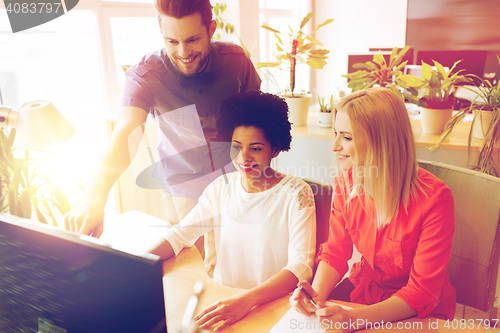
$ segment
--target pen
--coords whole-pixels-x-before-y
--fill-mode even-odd
[[[312,304],[317,308],[315,309],[321,309],[321,307],[314,301],[312,297],[302,286],[298,286],[298,289],[302,292],[303,292],[306,297],[310,302]]]

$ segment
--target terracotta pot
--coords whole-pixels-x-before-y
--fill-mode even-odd
[[[421,117],[420,119],[423,131],[426,133],[437,135],[440,135],[443,131],[447,122],[452,118],[454,100],[449,100],[445,101],[424,101],[427,103],[427,107],[420,107],[420,113]]]
[[[320,110],[319,115],[319,126],[322,127],[332,127],[333,113],[331,112],[321,112]]]
[[[308,94],[302,95],[297,94],[293,96],[286,94],[288,95],[281,95],[286,101],[288,105],[289,111],[289,120],[292,126],[296,126],[307,125],[308,113],[310,104],[310,100],[312,95]]]
[[[476,138],[480,139],[484,139],[484,135],[487,131],[493,119],[494,113],[493,111],[488,111],[482,110],[481,113],[477,117],[473,127],[473,136]],[[479,111],[474,111],[475,113]]]

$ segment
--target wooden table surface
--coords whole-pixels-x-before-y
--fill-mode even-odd
[[[163,265],[164,276],[163,281],[166,306],[168,332],[178,332],[183,315],[190,297],[193,293],[194,284],[198,281],[202,281],[204,285],[204,291],[200,299],[196,313],[207,307],[220,299],[240,293],[243,289],[232,288],[220,284],[212,280],[205,272],[203,261],[197,249],[193,247],[182,250],[178,256],[165,261]],[[268,333],[289,310],[290,306],[288,301],[289,295],[257,307],[241,320],[224,331],[230,333],[236,332],[247,333]],[[446,321],[426,318],[424,319],[412,318],[401,322],[402,329],[397,328],[395,322],[391,331],[408,332],[485,332],[485,328],[479,328],[478,323],[470,324],[471,328],[461,329],[458,322],[453,323],[457,329],[452,328],[453,322],[449,323],[450,328],[446,328]],[[335,301],[353,307],[358,307],[364,305]],[[380,327],[364,330],[370,332],[380,332]],[[300,331],[290,328],[291,333]],[[434,329],[435,322],[439,328]]]

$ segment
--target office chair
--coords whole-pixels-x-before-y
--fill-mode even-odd
[[[498,230],[500,210],[500,179],[478,172],[441,163],[424,161],[420,160],[418,165],[441,179],[451,190],[454,198],[455,210],[455,231],[453,239],[452,252],[448,267],[450,279],[457,292],[457,303],[472,307],[485,312],[490,312],[490,316],[495,316],[496,308],[492,311],[494,303],[499,261],[499,248],[500,234]]]
[[[307,179],[303,179],[311,188],[313,193],[315,202],[316,210],[316,253],[318,253],[319,247],[320,245],[328,240],[329,230],[329,219],[331,211],[332,198],[333,188],[330,184],[327,184]]]

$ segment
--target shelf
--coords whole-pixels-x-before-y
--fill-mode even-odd
[[[323,128],[319,126],[318,115],[313,113],[309,116],[307,125],[299,126],[292,126],[292,137],[328,140],[333,140],[333,133],[332,128]],[[456,127],[451,134],[441,145],[439,149],[456,150],[463,150],[467,152],[469,131],[471,124],[460,122]],[[419,120],[417,119],[410,119],[416,143],[416,147],[422,147],[426,148],[431,146],[437,142],[440,136],[424,133]],[[472,151],[478,151],[481,145],[483,140],[473,138],[471,148]]]

